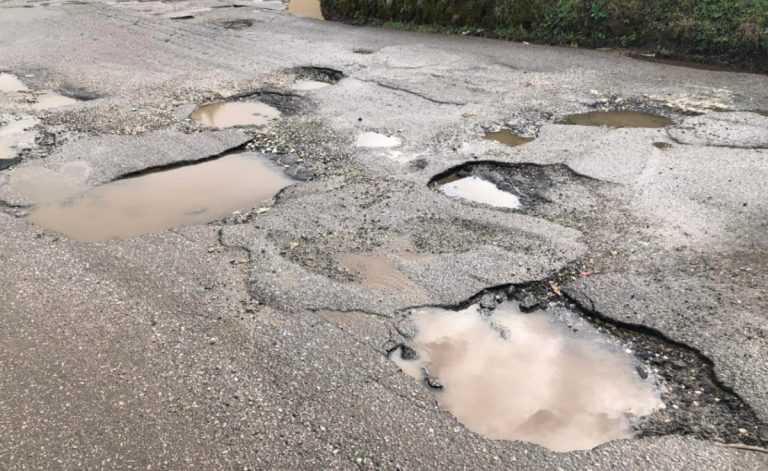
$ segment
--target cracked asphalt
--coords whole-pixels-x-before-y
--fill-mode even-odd
[[[589,297],[599,312],[618,321],[650,327],[708,357],[720,381],[744,400],[763,424],[751,441],[768,442],[768,189],[768,117],[755,111],[768,110],[768,76],[680,68],[634,60],[614,51],[591,51],[355,27],[294,17],[269,2],[245,2],[237,9],[212,0],[165,2],[46,2],[0,1],[0,71],[18,75],[32,91],[53,91],[83,100],[65,108],[32,111],[20,97],[0,93],[0,122],[31,115],[39,120],[36,143],[0,175],[0,469],[21,469],[768,469],[768,454],[682,433],[615,441],[589,451],[555,453],[530,443],[484,440],[438,408],[431,393],[388,361],[386,351],[402,339],[394,325],[398,311],[417,305],[457,305],[488,287],[543,279],[574,262],[584,269],[564,286]],[[127,240],[81,243],[27,223],[31,202],[13,189],[13,173],[32,166],[61,172],[73,164],[88,167],[83,183],[96,186],[142,170],[200,160],[245,145],[313,178],[284,189],[271,201],[206,225],[172,229]],[[467,162],[503,163],[553,166],[560,178],[531,186],[545,199],[528,209],[509,211],[452,200],[428,185],[435,176]],[[262,128],[207,130],[187,118],[198,103],[252,95],[284,111],[282,118]],[[674,119],[666,129],[613,129],[559,124],[567,114],[606,109],[653,111]],[[401,273],[397,286],[378,284],[344,267],[344,256],[369,257]],[[290,90],[302,67],[325,67],[344,72],[343,80],[314,92]],[[506,126],[536,140],[515,148],[483,139],[484,131]],[[401,138],[401,147],[355,148],[355,137],[368,130]]]

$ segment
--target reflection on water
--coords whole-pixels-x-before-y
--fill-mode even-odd
[[[504,303],[487,318],[475,306],[456,312],[438,308],[425,308],[412,313],[419,332],[409,345],[419,358],[403,359],[403,349],[394,351],[391,358],[409,375],[443,385],[436,393],[437,402],[470,429],[491,439],[526,440],[560,452],[591,448],[611,440],[632,437],[632,419],[648,415],[663,406],[651,379],[644,380],[636,373],[634,357],[618,348],[585,323],[571,330],[565,322],[543,312],[523,314],[515,303]]]
[[[56,173],[40,168],[19,169],[14,176],[13,185],[15,190],[33,200],[37,206],[26,218],[33,223],[80,241],[97,241],[131,237],[186,225],[201,224],[230,214],[237,209],[249,209],[270,198],[291,182],[279,169],[256,154],[243,153],[226,156],[216,160],[118,181],[94,188],[87,188],[82,183],[83,177],[64,172]]]
[[[439,186],[440,190],[447,195],[454,198],[499,207],[514,209],[521,206],[518,196],[500,189],[493,183],[476,176],[470,176],[462,178],[453,179]]]
[[[661,128],[673,124],[673,122],[670,118],[663,116],[645,112],[629,111],[594,111],[592,112],[569,115],[565,117],[565,124],[588,126],[604,126],[612,128]]]
[[[508,129],[501,129],[500,131],[494,132],[485,132],[485,138],[489,140],[493,140],[509,146],[513,147],[525,144],[534,140],[533,138],[528,138],[517,135],[512,130]]]
[[[236,101],[232,102],[220,102],[201,105],[192,113],[191,117],[206,126],[211,127],[223,128],[236,126],[257,125],[263,125],[274,119],[280,117],[280,111],[273,107],[257,101]]]

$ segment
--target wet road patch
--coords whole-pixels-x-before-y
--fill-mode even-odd
[[[635,111],[627,111],[609,110],[607,111],[597,111],[568,115],[563,120],[563,124],[586,126],[603,126],[611,128],[662,128],[675,123],[668,117],[647,112]]]
[[[94,188],[87,188],[75,178],[65,174],[56,174],[42,168],[26,168],[15,173],[12,184],[15,190],[33,200],[36,206],[27,216],[28,221],[76,240],[89,242],[132,237],[180,226],[201,224],[229,215],[235,210],[251,208],[272,197],[291,182],[281,170],[259,154],[249,153],[237,153],[204,162],[119,180]]]
[[[426,382],[435,392],[438,403],[471,430],[493,439],[530,441],[560,452],[592,448],[607,441],[630,437],[639,418],[649,415],[663,406],[651,377],[642,378],[636,371],[638,362],[631,354],[573,313],[566,311],[555,314],[540,312],[524,314],[516,303],[508,302],[489,312],[484,312],[478,303],[458,311],[438,308],[417,309],[409,314],[409,320],[415,324],[416,334],[405,346],[393,351],[391,358],[408,374]]]
[[[517,134],[510,129],[503,128],[498,131],[486,131],[484,135],[485,139],[495,141],[511,147],[519,146],[533,141],[533,138],[524,137]]]
[[[193,119],[207,127],[224,128],[239,126],[259,126],[264,125],[280,117],[282,113],[278,109],[265,103],[254,101],[241,100],[239,101],[219,102],[206,104],[202,105],[195,109],[191,115]]]

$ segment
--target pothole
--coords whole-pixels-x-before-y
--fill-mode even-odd
[[[82,100],[52,91],[33,91],[22,81],[15,75],[8,73],[0,73],[0,92],[16,98],[22,105],[27,106],[34,110],[40,111],[53,109],[78,103]]]
[[[459,178],[442,180],[438,185],[441,191],[448,196],[456,199],[498,207],[512,209],[518,209],[521,205],[520,200],[518,196],[509,192],[501,190],[493,183],[476,176],[468,176]]]
[[[288,11],[295,15],[320,20],[324,20],[321,8],[321,0],[288,0]]]
[[[235,153],[204,162],[119,180],[92,189],[83,184],[84,174],[57,173],[41,168],[25,168],[17,171],[12,180],[13,189],[35,202],[35,208],[26,216],[30,222],[80,241],[90,242],[132,237],[181,226],[201,224],[229,215],[235,210],[251,208],[270,198],[292,182],[281,170],[259,154],[249,153]]]
[[[267,104],[257,101],[242,101],[217,102],[202,105],[195,109],[191,115],[193,119],[208,127],[223,128],[238,126],[259,126],[264,125],[281,116],[281,112],[276,108]]]
[[[439,403],[469,428],[490,438],[527,440],[557,451],[591,448],[610,439],[678,434],[728,443],[764,446],[768,440],[755,413],[741,398],[716,378],[713,362],[698,351],[673,340],[648,327],[615,321],[596,311],[591,301],[580,293],[557,286],[561,279],[573,277],[568,268],[548,280],[487,289],[454,309],[423,307],[402,314],[396,326],[407,342],[390,349],[390,356],[405,372],[425,382],[436,395]]]
[[[246,29],[253,26],[253,21],[249,19],[236,19],[230,20],[223,21],[219,23],[223,28],[232,30],[237,31],[241,30]]]
[[[519,135],[515,133],[510,129],[503,128],[498,131],[486,131],[484,135],[485,139],[494,141],[513,147],[519,146],[533,141],[533,138],[525,137]]]
[[[525,314],[513,303],[505,303],[491,313],[482,313],[479,304],[458,311],[436,308],[419,309],[410,314],[418,333],[409,343],[406,351],[402,346],[391,357],[405,372],[436,389],[437,402],[470,429],[491,439],[526,440],[560,452],[592,448],[607,441],[631,437],[638,421],[663,406],[651,376],[642,378],[635,369],[640,365],[635,358],[573,313],[566,311],[551,314],[542,312]]]
[[[302,91],[310,91],[320,89],[337,83],[345,76],[342,71],[326,67],[306,66],[304,67],[297,67],[289,71],[295,74],[296,79],[292,87],[293,90]]]
[[[4,125],[0,126],[0,170],[7,168],[19,161],[18,154],[20,150],[33,146],[37,132],[31,128],[38,124],[38,120],[31,117],[23,117],[19,119],[11,118]]]
[[[357,147],[374,148],[389,148],[401,145],[401,139],[395,136],[390,136],[375,132],[364,132],[357,137],[355,144]]]
[[[15,92],[28,91],[29,89],[19,78],[12,74],[3,72],[4,73],[0,73],[0,91],[5,93],[10,92]]]
[[[312,91],[324,88],[330,86],[331,84],[324,82],[313,80],[304,80],[300,79],[295,81],[291,88],[298,91]]]
[[[573,114],[566,116],[563,121],[564,124],[587,126],[603,126],[611,128],[662,128],[674,124],[673,120],[668,117],[647,112],[635,111],[606,110],[608,111],[594,111],[585,113]]]
[[[556,205],[567,199],[569,194],[588,201],[591,190],[587,187],[592,180],[580,175],[563,165],[541,165],[522,163],[516,164],[488,161],[466,163],[436,175],[430,182],[428,186],[462,202],[478,203],[500,208],[523,210],[527,213],[541,215],[541,207]]]

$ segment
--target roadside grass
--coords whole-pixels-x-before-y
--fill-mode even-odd
[[[322,0],[323,13],[328,19],[417,31],[465,34],[520,41],[593,48],[602,47],[617,47],[651,52],[661,57],[716,63],[768,74],[768,0]]]

